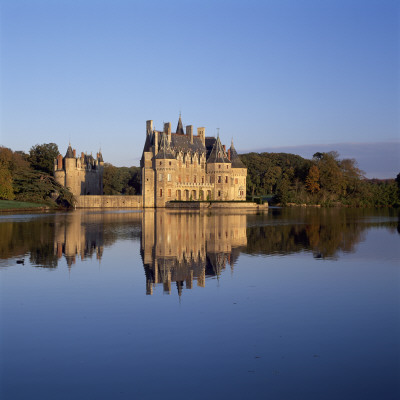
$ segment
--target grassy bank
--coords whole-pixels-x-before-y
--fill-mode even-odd
[[[44,204],[33,203],[29,202],[14,201],[10,200],[0,200],[0,211],[10,210],[17,209],[21,210],[26,209],[44,208],[48,208],[48,206]]]

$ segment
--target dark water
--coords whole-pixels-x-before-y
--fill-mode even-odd
[[[156,212],[152,211],[84,212],[0,216],[0,350],[0,399],[375,399],[400,399],[400,241],[399,214],[395,211],[327,209],[271,209],[263,214]]]

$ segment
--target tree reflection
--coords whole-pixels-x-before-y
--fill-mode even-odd
[[[395,210],[336,209],[291,208],[281,209],[271,208],[268,213],[242,212],[233,211],[195,212],[160,210],[146,210],[142,212],[118,211],[78,211],[45,215],[35,215],[3,216],[0,220],[0,260],[8,260],[7,265],[28,258],[31,265],[48,268],[56,268],[63,257],[69,269],[80,259],[92,258],[101,259],[106,248],[121,240],[140,240],[141,246],[140,250],[146,281],[146,293],[151,295],[159,284],[165,293],[170,293],[175,285],[180,296],[184,288],[191,289],[196,284],[204,288],[207,278],[219,278],[228,266],[232,271],[241,253],[267,255],[283,255],[307,251],[319,259],[336,259],[342,253],[353,252],[357,244],[364,239],[366,231],[372,227],[380,227],[399,232],[399,212]]]

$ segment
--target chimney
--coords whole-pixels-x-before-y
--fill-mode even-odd
[[[84,152],[81,152],[81,159],[84,159]]]
[[[148,135],[152,133],[153,131],[153,122],[152,120],[148,120],[147,122],[146,120],[146,134]]]
[[[154,155],[157,155],[158,153],[158,131],[154,131]]]
[[[188,125],[187,127],[186,125],[186,134],[190,139],[190,143],[193,144],[193,127],[192,125]]]
[[[171,124],[169,121],[168,123],[164,123],[164,133],[167,135],[168,143],[172,142],[171,141]]]
[[[231,149],[228,149],[228,159],[231,160]]]
[[[61,154],[60,153],[57,157],[57,168],[58,170],[62,170],[62,160],[63,158]]]
[[[76,149],[73,149],[73,155],[75,159],[76,157]]]
[[[224,155],[226,152],[226,147],[227,146],[223,145]]]
[[[205,129],[204,127],[200,127],[198,128],[197,129],[197,134],[198,136],[202,141],[203,146],[205,146]]]

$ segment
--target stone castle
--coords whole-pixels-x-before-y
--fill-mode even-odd
[[[221,144],[219,137],[205,137],[205,127],[199,127],[195,136],[192,125],[186,126],[186,134],[183,128],[181,117],[180,116],[175,133],[171,133],[171,123],[165,123],[163,132],[153,129],[153,121],[149,120],[146,124],[146,138],[141,161],[142,175],[142,194],[144,207],[164,207],[168,201],[177,200],[181,201],[200,200],[242,201],[246,200],[246,185],[247,169],[240,159],[232,143],[230,149],[226,150],[225,146]]]
[[[171,123],[164,123],[164,131],[158,131],[153,128],[153,121],[149,120],[146,124],[146,137],[141,160],[142,195],[138,196],[103,196],[103,176],[104,164],[101,152],[97,153],[96,157],[82,153],[80,158],[76,156],[76,152],[70,144],[64,158],[60,154],[54,161],[54,175],[57,182],[70,189],[77,201],[77,207],[125,207],[148,208],[165,207],[167,202],[175,200],[182,201],[214,200],[225,201],[246,201],[246,185],[247,169],[240,159],[235,149],[232,141],[231,147],[226,151],[226,147],[222,145],[219,137],[205,137],[205,127],[197,128],[197,135],[193,135],[193,125],[186,126],[186,132],[184,132],[182,121],[180,116],[175,133],[171,133]]]
[[[92,155],[81,153],[81,157],[76,157],[76,150],[69,145],[65,157],[60,154],[58,156],[54,161],[54,176],[57,182],[66,187],[71,191],[74,196],[89,195],[103,195],[103,174],[104,164],[101,152],[98,152],[95,159]]]

